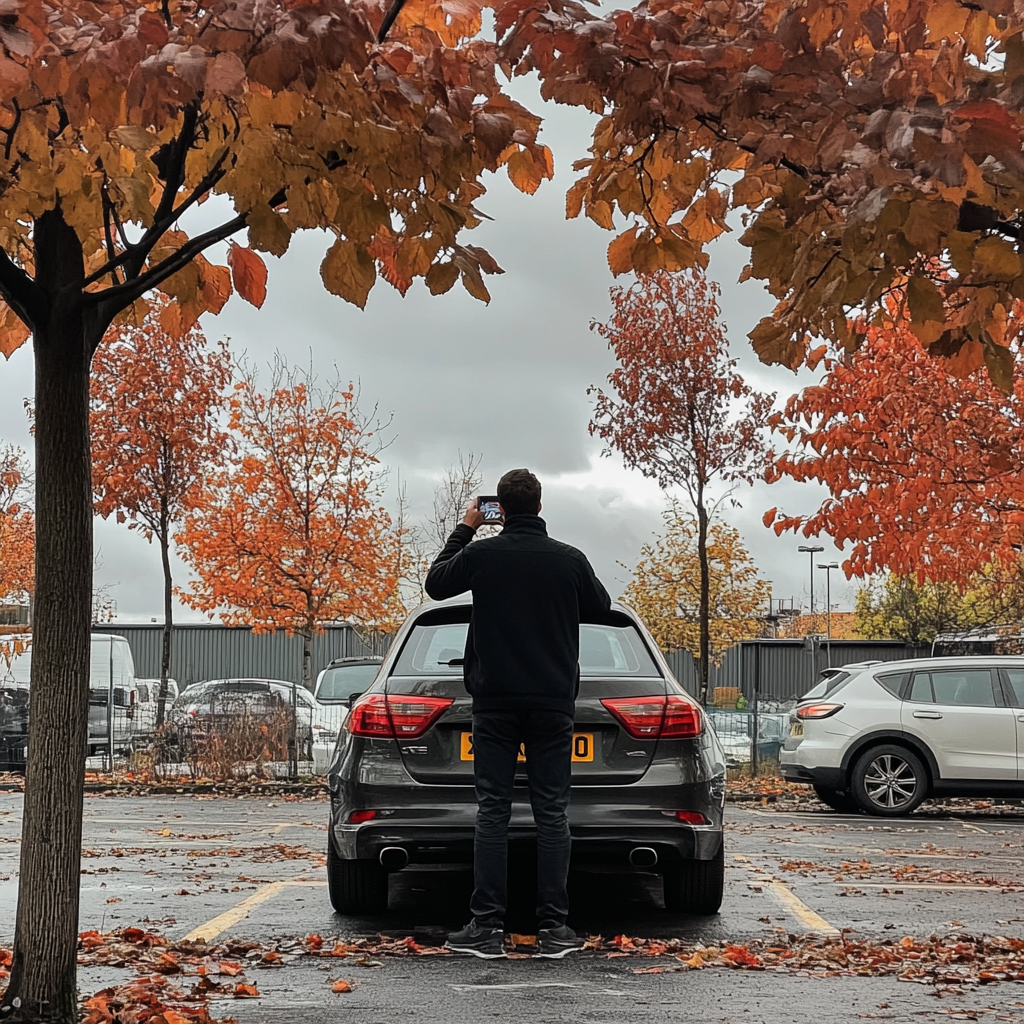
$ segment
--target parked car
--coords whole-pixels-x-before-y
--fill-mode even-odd
[[[241,732],[253,732],[274,726],[275,736],[267,735],[267,742],[272,748],[284,744],[290,734],[293,695],[295,702],[297,753],[299,758],[308,760],[312,758],[313,722],[318,712],[318,706],[310,693],[303,687],[287,681],[250,678],[230,678],[200,682],[187,687],[171,705],[169,721],[178,731],[180,741],[185,744],[201,742],[213,736],[243,738]],[[274,749],[274,756],[283,756],[283,750]]]
[[[94,756],[108,748],[112,738],[115,754],[127,751],[132,744],[132,729],[136,697],[133,659],[127,639],[111,634],[92,634],[91,641],[87,756]],[[11,659],[10,667],[0,665],[0,766],[6,766],[7,770],[24,771],[30,730],[28,710],[32,652],[30,648]],[[31,641],[30,634],[20,638]],[[9,641],[15,637],[4,637]]]
[[[326,773],[333,750],[352,703],[370,686],[384,659],[378,656],[360,657],[345,657],[334,660],[318,674],[314,691],[314,698],[320,707],[318,718],[313,724],[313,750],[314,774],[321,775]]]
[[[810,783],[823,801],[837,811],[860,811],[891,818],[911,813],[926,798],[936,796],[1024,796],[1024,656],[991,656],[923,659],[850,664],[820,682],[799,702],[791,716],[791,732],[780,757],[781,772],[788,781]]]
[[[632,609],[616,603],[606,620],[580,626],[580,680],[573,753],[573,794],[569,811],[574,863],[662,873],[666,907],[701,914],[715,914],[721,904],[724,872],[723,813],[726,768],[724,753],[703,711],[675,680],[652,638]],[[386,909],[388,873],[412,864],[449,863],[471,865],[476,806],[472,762],[471,701],[464,686],[462,665],[471,608],[468,598],[422,605],[406,620],[371,686],[354,702],[328,771],[331,804],[327,867],[331,903],[339,913],[370,913]],[[512,845],[536,838],[526,787],[517,787],[509,832]]]
[[[160,687],[161,683],[160,679],[136,679],[137,699],[133,721],[133,746],[148,744],[155,735]],[[174,679],[169,678],[165,708],[165,721],[175,698],[179,697],[179,687]]]

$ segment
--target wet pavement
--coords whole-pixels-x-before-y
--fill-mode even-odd
[[[664,910],[658,875],[581,872],[572,875],[573,925],[579,932],[684,938],[709,944],[851,930],[858,938],[963,933],[1024,937],[1024,809],[926,808],[909,818],[891,821],[812,810],[795,811],[730,806],[727,810],[727,876],[723,911],[714,918],[691,918]],[[87,797],[83,848],[81,930],[107,930],[135,925],[178,939],[188,936],[272,939],[318,933],[326,938],[414,934],[425,943],[468,919],[469,873],[447,869],[408,870],[392,876],[389,914],[371,918],[341,918],[329,907],[323,870],[327,804],[321,799],[190,797]],[[376,1024],[416,1016],[429,1021],[459,1022],[501,1017],[514,1021],[793,1021],[813,1014],[826,1021],[874,1019],[917,1020],[963,1012],[977,1019],[1024,1021],[1024,985],[1010,983],[938,999],[929,988],[882,978],[803,978],[789,975],[711,970],[681,974],[635,975],[636,962],[589,956],[558,962],[519,960],[486,963],[453,957],[389,960],[380,969],[304,963],[258,974],[261,998],[213,1008],[249,1024],[287,1019],[311,1024],[341,1012],[356,1024]],[[0,797],[0,943],[11,939],[17,884],[21,797],[3,793]],[[111,982],[116,972],[86,967],[80,981],[86,991]],[[343,975],[356,986],[351,994],[333,995],[326,979]],[[529,914],[510,923],[528,930]]]

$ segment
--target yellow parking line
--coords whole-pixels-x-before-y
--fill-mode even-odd
[[[271,883],[246,898],[230,909],[189,932],[181,941],[209,942],[243,920],[253,908],[277,895],[286,887],[298,885],[317,886],[326,884],[322,881],[299,877]]]
[[[838,937],[841,932],[806,905],[797,895],[778,879],[764,883],[780,903],[800,921],[808,930],[832,937]]]

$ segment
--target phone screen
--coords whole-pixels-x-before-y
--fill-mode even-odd
[[[502,523],[502,517],[499,503],[496,496],[480,496],[478,499],[478,507],[484,517],[485,523]]]

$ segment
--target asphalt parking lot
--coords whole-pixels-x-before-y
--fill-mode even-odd
[[[710,944],[797,935],[878,937],[983,934],[1024,938],[1024,808],[925,809],[906,820],[888,821],[808,809],[799,811],[729,805],[728,811],[726,896],[720,916],[698,919],[667,913],[660,900],[660,880],[654,875],[573,874],[573,925],[580,933],[685,939]],[[464,872],[441,869],[403,872],[392,877],[391,910],[378,918],[342,918],[332,912],[325,886],[326,802],[321,799],[198,796],[87,797],[83,848],[81,930],[107,931],[136,925],[175,939],[229,937],[267,942],[283,937],[413,935],[427,943],[466,921],[471,878]],[[518,960],[485,963],[453,957],[390,959],[380,967],[348,968],[353,993],[325,998],[324,964],[301,964],[259,975],[260,999],[235,1001],[223,1010],[246,1024],[285,1019],[314,1022],[341,1011],[356,1024],[375,1024],[409,1017],[450,1022],[500,1016],[516,1021],[744,1020],[789,1021],[817,1013],[825,1020],[907,1019],[965,1013],[980,1019],[1024,1021],[1024,985],[1011,983],[943,996],[893,978],[822,978],[716,971],[638,976],[635,964],[594,955],[555,963]],[[17,885],[21,796],[3,793],[0,797],[0,943],[11,940]],[[111,968],[82,968],[81,987],[90,991],[112,981]],[[512,927],[530,925],[528,914]]]

